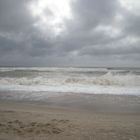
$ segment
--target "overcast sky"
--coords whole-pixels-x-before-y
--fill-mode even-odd
[[[0,0],[0,65],[3,66],[136,66],[140,66],[140,0]]]

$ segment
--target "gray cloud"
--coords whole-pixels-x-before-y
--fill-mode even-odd
[[[56,35],[53,32],[50,26],[46,25],[46,27],[43,31],[35,25],[39,23],[39,18],[32,15],[29,7],[29,3],[37,0],[29,0],[31,1],[23,0],[22,1],[16,0],[1,0],[0,3],[0,65],[4,65],[45,66],[58,65],[56,66],[71,65],[83,65],[88,66],[101,65],[106,66],[110,65],[135,66],[140,65],[140,49],[139,45],[140,41],[140,32],[139,28],[140,20],[140,15],[134,12],[124,8],[118,0],[76,0],[71,3],[72,19],[64,19],[64,30],[60,34]],[[48,6],[45,10],[46,15],[52,18],[54,15]],[[116,17],[121,14],[121,19]]]
[[[77,1],[73,3],[72,7],[73,13],[74,11],[74,16],[77,20],[79,28],[82,24],[83,26],[81,26],[87,30],[88,29],[89,29],[93,28],[100,23],[104,22],[103,23],[105,24],[110,23],[110,22],[116,13],[116,10],[118,6],[118,4],[117,0],[111,1],[113,0],[85,0],[77,0]],[[83,27],[84,25],[86,27]]]
[[[139,37],[140,35],[140,26],[139,28],[140,22],[140,14],[139,16],[137,15],[136,15],[131,14],[127,15],[125,23],[126,27],[125,25],[124,30],[129,34],[131,34]]]
[[[1,0],[0,3],[0,30],[2,31],[13,32],[17,31],[21,32],[20,31],[28,29],[28,28],[33,25],[32,24],[34,19],[32,18],[31,18],[28,8],[27,3],[29,1],[25,0],[20,1],[18,0]]]

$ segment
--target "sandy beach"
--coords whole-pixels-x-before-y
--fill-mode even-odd
[[[47,102],[35,102],[27,101],[29,102],[10,101],[0,100],[0,140],[24,140],[22,139],[31,140],[140,140],[140,97],[138,96],[109,95],[80,95],[82,96],[74,95],[69,95],[65,96],[49,98]]]

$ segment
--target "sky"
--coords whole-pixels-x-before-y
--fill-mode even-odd
[[[140,0],[0,0],[0,66],[86,66],[97,66],[140,67]]]

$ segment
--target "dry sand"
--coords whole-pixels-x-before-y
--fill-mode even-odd
[[[87,96],[81,95],[82,96],[74,95],[68,95],[60,97],[49,98],[48,102],[44,103],[40,102],[28,102],[8,101],[0,100],[0,140],[61,140],[140,140],[140,96],[124,96],[102,95],[85,95]]]

